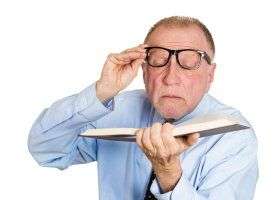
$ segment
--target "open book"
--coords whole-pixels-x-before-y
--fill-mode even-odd
[[[208,115],[209,116],[204,116],[192,119],[185,122],[184,121],[184,125],[178,124],[180,125],[175,125],[173,132],[174,137],[179,137],[193,133],[199,133],[200,137],[204,137],[229,132],[236,131],[244,129],[248,129],[249,127],[241,124],[237,119],[228,116]],[[135,137],[136,133],[135,132],[139,129],[135,128],[105,128],[101,129],[90,129],[79,135],[81,136],[90,137],[100,139],[114,140],[123,141],[135,141]]]

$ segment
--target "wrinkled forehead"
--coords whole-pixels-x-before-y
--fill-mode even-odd
[[[205,51],[209,53],[211,52],[209,45],[204,34],[200,28],[195,25],[190,25],[185,27],[169,26],[161,26],[154,30],[149,37],[147,41],[147,44],[151,46],[159,46],[167,48],[174,49],[192,48],[201,50]]]

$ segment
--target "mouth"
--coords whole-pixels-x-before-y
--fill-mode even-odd
[[[167,98],[180,99],[181,97],[173,95],[165,95],[161,97],[163,98]]]

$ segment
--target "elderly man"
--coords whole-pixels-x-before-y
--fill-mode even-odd
[[[189,119],[206,114],[220,113],[235,117],[250,126],[238,110],[221,103],[207,93],[213,80],[216,65],[213,61],[215,47],[211,34],[204,24],[195,18],[174,16],[160,20],[154,25],[148,33],[143,44],[119,53],[110,54],[104,64],[100,78],[90,86],[79,93],[59,100],[42,112],[32,127],[29,138],[29,149],[35,160],[42,166],[64,169],[71,165],[98,161],[99,194],[100,200],[141,200],[145,199],[178,200],[217,200],[247,200],[253,198],[258,175],[257,160],[257,140],[252,129],[243,130],[233,133],[222,134],[201,138],[196,133],[179,139],[172,136],[174,125],[183,124]],[[132,127],[139,128],[137,132],[136,143],[87,138],[78,135],[88,129],[105,128],[111,127]],[[141,65],[146,90],[138,90],[118,93],[128,86],[136,76]]]

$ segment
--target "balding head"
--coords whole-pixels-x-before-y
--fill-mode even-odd
[[[207,27],[199,20],[195,18],[183,16],[170,16],[172,17],[167,17],[160,20],[153,25],[148,32],[145,38],[144,43],[148,43],[147,42],[152,33],[157,29],[162,27],[169,28],[186,28],[191,26],[195,26],[199,28],[202,32],[209,46],[210,52],[209,53],[213,59],[215,52],[215,46],[214,41],[212,35]]]

